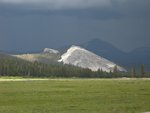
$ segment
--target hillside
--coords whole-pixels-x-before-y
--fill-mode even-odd
[[[35,53],[27,54],[13,55],[14,56],[21,59],[32,62],[36,62],[35,61],[48,64],[54,64],[58,62],[56,61],[60,58],[60,54],[59,51],[52,49],[46,48],[40,53]]]

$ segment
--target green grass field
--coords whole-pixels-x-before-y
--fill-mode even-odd
[[[36,81],[0,81],[0,113],[139,113],[143,112],[150,111],[150,80],[110,80],[112,79],[107,80],[101,79],[103,80],[89,79],[54,79],[56,80]]]

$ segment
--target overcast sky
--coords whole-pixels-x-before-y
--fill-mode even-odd
[[[111,43],[122,50],[127,51],[133,50],[138,47],[146,46],[150,46],[150,0],[0,0],[0,50],[9,51],[38,51],[46,47],[55,48],[65,45],[85,42],[92,39],[97,38],[107,41]]]

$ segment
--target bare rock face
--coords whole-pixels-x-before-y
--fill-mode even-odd
[[[57,50],[52,49],[48,48],[45,48],[43,52],[43,53],[47,53],[58,54],[60,52]]]
[[[91,69],[93,71],[97,71],[98,69],[108,72],[113,71],[116,66],[117,66],[118,71],[127,71],[122,67],[121,67],[114,63],[108,60],[93,53],[85,49],[78,46],[71,46],[67,51],[67,52],[62,55],[60,60],[57,61],[59,62],[63,62],[65,64],[69,64],[80,67],[85,68]]]

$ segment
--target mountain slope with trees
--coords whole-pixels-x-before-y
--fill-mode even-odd
[[[100,70],[99,70],[96,72],[94,72],[89,69],[85,69],[77,67],[70,65],[66,65],[59,63],[61,64],[51,64],[51,65],[43,63],[37,62],[31,62],[14,57],[7,54],[0,53],[0,76],[15,76],[32,77],[107,77],[117,77],[117,75],[112,73],[103,72]],[[119,74],[119,76],[124,76],[124,74]]]

